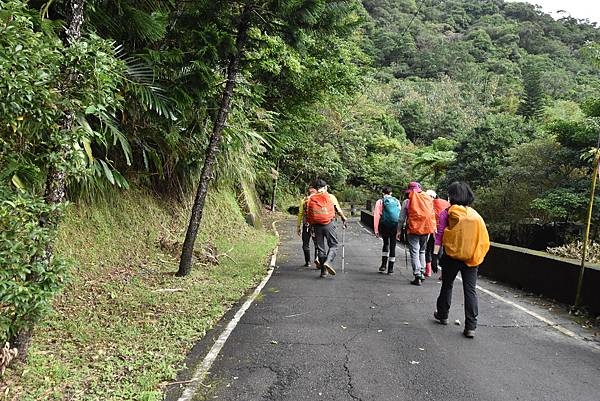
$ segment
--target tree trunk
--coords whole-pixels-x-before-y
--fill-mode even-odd
[[[279,167],[279,159],[277,163],[277,168],[273,173],[274,181],[274,185],[272,193],[271,206],[271,211],[274,212],[276,208],[276,196],[278,183]]]
[[[205,160],[197,192],[192,209],[190,220],[182,250],[179,269],[176,275],[180,277],[188,275],[191,271],[194,245],[202,218],[205,201],[208,190],[209,184],[212,178],[213,166],[220,149],[220,144],[222,140],[222,133],[230,110],[230,106],[240,61],[242,57],[247,38],[251,14],[253,10],[252,6],[246,5],[243,11],[238,25],[236,43],[236,53],[230,56],[227,69],[227,79],[219,110],[216,117],[209,143],[206,152]]]
[[[81,29],[84,19],[83,13],[85,0],[65,0],[65,28],[61,36],[64,47],[69,47],[71,42],[80,39],[81,35]],[[51,165],[48,170],[44,197],[47,204],[58,204],[64,202],[66,193],[66,172],[55,165]],[[33,328],[29,328],[21,331],[11,338],[11,342],[18,350],[18,359],[24,361],[27,356],[27,351],[30,344],[33,333]],[[67,131],[71,130],[74,119],[74,114],[71,110],[67,110],[60,124],[62,130]],[[44,259],[50,261],[54,255],[53,248],[54,245],[50,240],[45,247]],[[57,224],[55,216],[44,216],[40,221],[40,225]],[[62,86],[71,85],[76,77],[67,77]],[[65,153],[64,144],[59,144],[59,153]]]

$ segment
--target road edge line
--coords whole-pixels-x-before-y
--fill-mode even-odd
[[[206,376],[227,340],[245,313],[257,297],[271,277],[276,265],[276,261],[279,245],[279,234],[276,228],[276,222],[273,222],[272,226],[278,241],[274,249],[271,257],[267,274],[227,325],[213,345],[208,353],[205,357],[200,365],[194,372],[192,377],[177,401],[191,401],[196,394],[198,387]]]
[[[540,321],[544,323],[549,327],[553,328],[563,334],[569,337],[580,340],[584,341],[588,345],[595,349],[600,349],[600,348],[594,344],[590,343],[583,337],[557,323],[551,320],[546,318],[535,312],[517,303],[507,299],[496,293],[492,291],[482,287],[480,285],[476,285],[476,289],[517,309],[522,311]],[[458,280],[462,281],[461,277],[457,277]]]

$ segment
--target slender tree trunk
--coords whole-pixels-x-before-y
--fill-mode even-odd
[[[61,36],[64,47],[69,47],[71,42],[80,39],[81,35],[81,29],[84,19],[84,6],[85,0],[65,0],[65,28]],[[66,194],[66,172],[54,164],[48,170],[44,197],[47,204],[59,204],[64,202]],[[11,341],[18,350],[18,359],[25,361],[33,333],[33,328],[29,328],[21,331],[14,336]],[[75,116],[72,110],[67,110],[60,124],[62,130],[67,131],[71,130]],[[54,252],[54,244],[49,241],[45,247],[44,259],[49,261],[53,258]],[[40,221],[40,225],[54,224],[58,223],[56,216],[45,216]],[[68,76],[62,84],[65,87],[72,85],[76,78]],[[59,144],[58,153],[67,154],[63,144]]]
[[[276,208],[276,196],[278,183],[279,167],[279,161],[278,159],[277,165],[277,169],[273,171],[274,185],[272,193],[271,206],[271,211],[274,212]]]
[[[209,184],[213,177],[213,166],[220,149],[220,144],[222,140],[222,132],[224,128],[228,117],[236,79],[247,38],[251,14],[253,10],[252,6],[246,5],[244,8],[238,25],[236,43],[236,51],[229,59],[227,70],[227,79],[219,110],[216,117],[206,154],[203,168],[192,210],[189,224],[184,242],[177,276],[187,276],[191,271],[194,245],[202,218],[205,201],[208,190]]]

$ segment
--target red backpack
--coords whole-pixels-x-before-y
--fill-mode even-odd
[[[335,207],[330,195],[326,192],[311,195],[308,199],[307,204],[307,220],[309,224],[316,224],[325,225],[331,222],[335,216]]]
[[[436,232],[436,221],[433,200],[430,196],[423,192],[413,192],[415,191],[409,193],[408,224],[408,234],[431,234]]]
[[[435,213],[436,221],[436,227],[439,226],[439,219],[441,212],[449,208],[450,208],[451,204],[447,201],[445,199],[437,198],[433,200],[433,204]]]

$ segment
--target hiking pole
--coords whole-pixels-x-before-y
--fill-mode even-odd
[[[345,268],[345,237],[346,229],[346,225],[345,222],[343,227],[342,242],[342,272],[344,272]]]
[[[575,308],[579,307],[581,303],[581,296],[583,285],[583,281],[585,269],[586,254],[588,245],[589,237],[595,194],[597,179],[599,174],[600,162],[600,133],[599,135],[598,141],[599,143],[596,155],[594,159],[594,168],[591,186],[590,199],[588,207],[587,220],[583,244],[581,264],[575,298]]]

